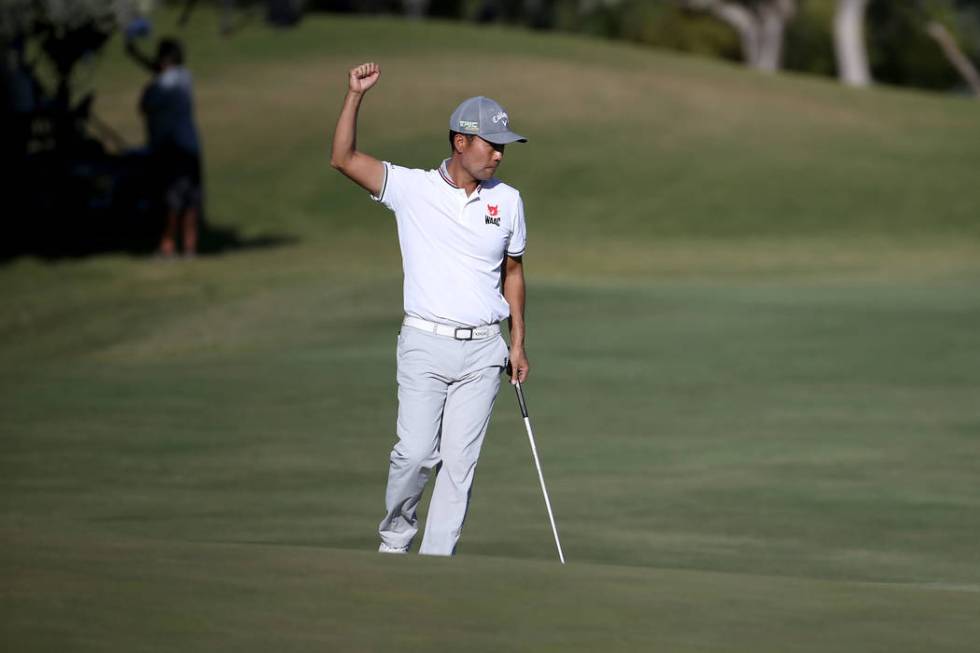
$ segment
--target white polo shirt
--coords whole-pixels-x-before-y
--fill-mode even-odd
[[[509,317],[510,309],[501,292],[501,268],[506,254],[514,257],[523,255],[526,247],[526,231],[523,205],[519,191],[496,179],[482,182],[470,197],[451,180],[444,161],[437,170],[410,169],[385,162],[385,180],[380,195],[374,198],[395,213],[404,270],[404,308],[406,315],[440,323],[465,326],[480,326],[498,322]]]

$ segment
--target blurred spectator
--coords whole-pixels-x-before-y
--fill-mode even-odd
[[[202,198],[200,165],[201,153],[200,143],[194,119],[191,74],[184,65],[183,49],[179,41],[166,37],[159,42],[156,57],[151,60],[138,50],[134,38],[126,41],[126,52],[155,75],[142,92],[139,108],[145,119],[152,172],[154,180],[167,211],[166,220],[159,246],[159,255],[173,257],[177,251],[178,228],[182,236],[183,254],[192,258],[197,252],[198,222]]]

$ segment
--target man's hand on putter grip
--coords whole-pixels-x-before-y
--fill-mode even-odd
[[[351,92],[360,94],[364,93],[376,84],[380,77],[381,72],[379,64],[372,62],[359,65],[349,71],[349,87]]]
[[[507,371],[511,378],[511,385],[515,384],[519,381],[524,384],[529,374],[529,365],[528,360],[523,348],[512,347],[510,350],[510,358]]]

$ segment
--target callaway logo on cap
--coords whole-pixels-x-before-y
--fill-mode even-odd
[[[505,110],[494,100],[482,96],[478,96],[467,99],[460,104],[451,115],[449,127],[451,131],[467,134],[475,134],[487,141],[496,144],[505,144],[515,142],[527,142],[526,138],[509,130],[509,117]]]

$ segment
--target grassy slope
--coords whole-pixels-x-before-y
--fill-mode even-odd
[[[399,650],[459,646],[480,650],[861,650],[970,650],[980,636],[972,617],[980,607],[978,462],[980,366],[980,246],[977,220],[980,117],[971,103],[889,91],[851,93],[817,80],[761,77],[723,66],[578,39],[446,26],[317,18],[286,34],[254,28],[223,42],[203,11],[189,36],[207,152],[211,219],[249,233],[294,235],[300,244],[177,265],[112,257],[52,264],[21,260],[0,271],[0,433],[3,638],[22,650],[186,649]],[[505,389],[487,442],[462,553],[456,560],[380,560],[371,553],[394,414],[393,347],[399,301],[397,248],[390,219],[325,167],[324,150],[347,66],[367,57],[383,61],[385,76],[363,111],[361,145],[385,158],[423,167],[442,157],[445,114],[460,97],[481,92],[501,97],[532,144],[510,148],[504,172],[526,194],[531,228],[532,411],[571,567],[557,568],[514,400]],[[132,109],[141,78],[116,57],[101,67],[99,113],[136,141],[140,130]],[[473,56],[473,42],[491,44],[494,75],[472,76],[458,59]]]

